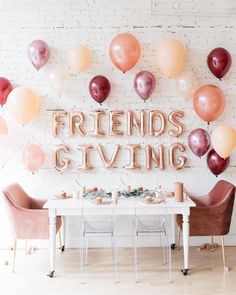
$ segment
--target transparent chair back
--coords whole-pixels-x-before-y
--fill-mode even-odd
[[[168,275],[168,280],[170,283],[172,279],[171,276],[171,220],[165,200],[161,195],[157,196],[155,191],[150,191],[146,191],[136,198],[135,205],[135,212],[133,228],[133,234],[134,256],[134,261],[135,281],[138,282],[138,244],[137,244],[139,236],[145,236],[149,235],[154,236],[159,236],[159,244],[160,242],[162,264],[166,266]],[[163,214],[156,213],[157,206],[161,206]]]
[[[80,262],[81,282],[84,283],[84,265],[88,265],[88,255],[89,239],[94,237],[98,238],[111,237],[111,243],[112,255],[113,271],[114,281],[117,282],[117,253],[115,239],[115,207],[110,197],[105,193],[101,191],[96,192],[88,192],[84,194],[83,199],[81,219],[80,238]]]

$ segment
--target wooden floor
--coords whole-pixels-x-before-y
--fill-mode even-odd
[[[146,295],[159,294],[164,295],[168,294],[175,295],[182,294],[195,295],[216,295],[220,294],[231,295],[236,295],[236,247],[226,247],[226,252],[228,264],[232,269],[227,273],[223,271],[221,251],[219,247],[214,253],[209,250],[203,250],[199,252],[195,247],[190,249],[190,270],[189,275],[185,277],[179,272],[182,265],[182,251],[172,250],[173,283],[168,283],[167,271],[161,264],[160,253],[160,249],[148,248],[139,249],[139,283],[135,283],[132,262],[132,254],[131,249],[119,249],[118,254],[119,266],[119,284],[113,284],[111,261],[111,253],[110,249],[91,249],[89,252],[89,258],[88,265],[85,269],[85,283],[80,285],[79,274],[79,250],[67,250],[63,253],[57,252],[57,265],[56,276],[52,279],[46,276],[48,269],[48,250],[38,250],[27,256],[23,250],[18,250],[16,258],[16,272],[12,274],[10,269],[11,265],[5,266],[4,262],[10,259],[10,251],[0,250],[0,295],[32,295],[36,294],[45,295],[70,295],[74,294],[83,295],[104,295],[108,294],[131,295],[139,294]]]

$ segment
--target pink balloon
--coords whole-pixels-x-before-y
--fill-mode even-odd
[[[188,144],[190,148],[195,155],[200,157],[204,155],[208,150],[209,148],[211,143],[210,136],[206,130],[199,128],[197,129],[195,129],[189,134],[188,139]]]
[[[12,91],[13,87],[10,81],[7,79],[3,77],[0,77],[0,103],[2,106],[6,103],[7,99],[8,96],[11,91]]]
[[[28,57],[31,62],[36,69],[38,70],[42,67],[43,67],[46,62],[48,61],[50,54],[50,49],[46,42],[45,42],[41,40],[35,40],[29,45],[28,50]]]
[[[24,148],[22,158],[24,166],[31,172],[33,173],[40,169],[44,162],[45,158],[44,152],[43,151],[38,145],[32,144]]]
[[[150,96],[154,90],[156,84],[155,77],[151,72],[145,71],[141,71],[135,76],[134,83],[134,87],[137,93],[143,100],[147,100]]]
[[[6,123],[3,117],[0,116],[0,134],[3,135],[9,134],[8,133],[8,128]]]

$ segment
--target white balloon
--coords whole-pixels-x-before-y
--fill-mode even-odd
[[[186,100],[191,100],[193,97],[194,92],[195,92],[198,87],[198,84],[197,79],[194,73],[190,71],[188,71],[181,73],[176,79],[176,86],[180,93]]]
[[[50,86],[54,92],[55,93],[59,96],[60,96],[65,93],[68,89],[69,85],[69,72],[65,69],[60,67],[56,67],[49,71],[49,82]]]

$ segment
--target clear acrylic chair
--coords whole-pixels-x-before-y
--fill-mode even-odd
[[[161,203],[157,204],[156,193],[155,191],[145,191],[140,197],[136,197],[135,206],[135,213],[133,227],[133,236],[134,258],[134,262],[135,282],[138,282],[138,252],[137,241],[139,236],[155,235],[159,235],[159,239],[160,243],[162,259],[162,264],[167,266],[168,272],[168,281],[171,282],[172,281],[171,274],[171,226],[170,215],[168,215],[168,209],[166,206],[164,199]],[[151,207],[149,206],[153,206],[153,210],[156,206],[160,206],[164,207],[164,215],[159,215],[151,214],[152,218],[148,215],[148,211],[144,210]]]
[[[115,237],[115,207],[108,195],[103,192],[98,192],[89,192],[84,195],[83,201],[81,218],[80,239],[80,263],[81,283],[85,282],[84,281],[84,266],[88,264],[88,248],[89,238],[96,237],[96,238],[103,237],[107,237],[107,236],[111,238],[112,259],[113,269],[113,274],[114,282],[117,282],[117,251]],[[98,213],[97,208],[99,205],[99,210],[104,210],[102,215]]]

